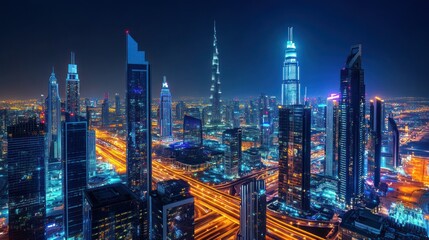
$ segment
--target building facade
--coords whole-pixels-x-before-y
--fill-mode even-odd
[[[166,78],[164,75],[162,86],[160,97],[159,112],[159,120],[160,134],[161,138],[171,137],[172,135],[172,102],[170,90],[169,91],[167,80],[166,82]]]
[[[293,41],[293,27],[288,27],[288,40],[286,46],[285,54],[285,58],[283,66],[282,96],[282,105],[287,105],[300,104],[300,88],[299,67],[299,63],[297,57],[296,47]]]
[[[65,110],[72,116],[78,116],[80,113],[80,82],[78,72],[77,65],[75,62],[75,53],[71,51],[71,61],[69,65],[68,63],[68,72],[66,80],[66,108]]]
[[[326,119],[326,134],[325,151],[326,155],[325,164],[325,175],[330,176],[336,178],[338,177],[338,140],[339,128],[338,130],[339,124],[339,94],[331,94],[331,96],[327,98]]]
[[[240,167],[242,163],[242,132],[241,128],[236,128],[232,129],[228,129],[223,132],[222,137],[222,142],[226,145],[226,149],[224,157],[224,166],[225,174],[229,176],[238,176]]]
[[[241,193],[240,216],[240,230],[238,240],[265,240],[266,236],[266,189],[264,180],[259,180],[253,179],[246,183],[241,186]]]
[[[219,54],[217,45],[216,26],[215,24],[214,27],[214,35],[213,48],[212,67],[211,86],[210,90],[211,94],[210,97],[211,115],[209,118],[209,123],[213,125],[216,125],[221,123],[221,85],[220,77],[219,62]]]

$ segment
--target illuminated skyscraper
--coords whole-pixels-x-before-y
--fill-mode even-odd
[[[190,193],[190,186],[185,180],[168,180],[157,183],[157,191],[151,192],[152,216],[153,221],[152,228],[153,239],[186,240],[194,240],[194,218],[195,220],[194,211],[194,198]]]
[[[80,112],[80,82],[78,74],[77,66],[75,62],[75,53],[71,51],[71,61],[69,65],[68,63],[68,72],[66,80],[66,112],[67,112],[72,116],[78,116]]]
[[[237,176],[239,172],[239,168],[241,164],[242,160],[242,132],[241,128],[236,128],[232,129],[228,129],[223,132],[222,137],[222,143],[226,145],[227,147],[224,158],[224,164],[225,174],[229,176]]]
[[[182,101],[181,101],[176,104],[176,119],[179,120],[183,121],[184,114],[186,109],[186,106],[184,102]]]
[[[117,92],[115,95],[115,112],[116,116],[120,116],[121,114],[121,103],[120,96]]]
[[[102,125],[104,128],[108,128],[110,123],[109,103],[109,96],[107,92],[106,92],[104,96],[104,99],[102,105]]]
[[[159,112],[160,134],[161,138],[167,137],[171,137],[172,135],[172,106],[171,95],[166,78],[164,75],[162,86],[160,98]]]
[[[241,186],[241,193],[240,216],[240,231],[238,239],[241,240],[265,240],[266,234],[266,189],[264,180],[257,180],[254,178],[249,181]]]
[[[380,182],[381,159],[382,136],[382,132],[384,128],[384,127],[383,100],[377,97],[375,98],[374,113],[374,123],[373,130],[371,133],[373,138],[374,144],[373,148],[374,152],[374,165],[373,170],[374,170],[373,174],[374,180],[374,186],[377,188]]]
[[[102,187],[86,190],[84,196],[84,239],[140,239],[138,235],[141,214],[140,207],[140,199],[123,184],[110,184]]]
[[[401,166],[401,161],[399,153],[399,144],[400,138],[399,131],[397,125],[395,121],[392,117],[388,117],[388,142],[389,148],[388,146],[389,151],[392,155],[392,167],[395,168]]]
[[[7,151],[8,173],[9,197],[9,239],[45,239],[45,214],[46,210],[45,193],[45,137],[44,126],[36,122],[35,118],[26,123],[21,123],[8,127],[8,135],[7,140],[8,144]]]
[[[210,90],[211,92],[210,101],[211,109],[210,124],[215,125],[221,123],[221,87],[220,89],[221,84],[220,77],[219,62],[219,58],[218,56],[219,54],[217,46],[216,27],[215,23],[214,26],[214,35],[213,48],[212,69],[211,86]]]
[[[260,140],[261,138],[261,146],[268,148],[271,144],[270,138],[272,131],[272,111],[270,111],[269,104],[269,99],[267,95],[263,94],[262,93],[259,99],[259,120],[261,135]]]
[[[91,129],[86,133],[88,133],[87,140],[87,156],[88,166],[87,164],[88,170],[88,177],[95,176],[96,170],[96,137],[95,130]]]
[[[279,184],[279,188],[278,193],[280,200],[293,207],[305,211],[309,209],[310,205],[310,165],[311,147],[310,143],[311,139],[311,110],[303,105],[290,105],[279,108]]]
[[[87,187],[88,178],[87,165],[87,121],[72,121],[70,122],[64,122],[63,129],[63,155],[62,159],[64,172],[63,181],[64,188],[63,192],[64,196],[64,230],[66,239],[71,238],[82,238],[83,228],[83,197],[84,191]]]
[[[326,137],[325,150],[326,154],[325,165],[325,175],[330,176],[335,178],[338,177],[338,138],[339,130],[338,132],[339,125],[338,121],[339,121],[339,94],[331,94],[331,96],[327,98],[326,121]]]
[[[200,119],[186,115],[184,116],[183,133],[183,142],[192,146],[202,146],[203,142],[202,133],[202,123]]]
[[[150,67],[149,63],[145,58],[145,51],[138,51],[138,44],[127,31],[126,37],[127,55],[127,87],[126,91],[127,125],[127,163],[127,182],[130,189],[140,198],[146,203],[143,215],[145,229],[142,230],[145,239],[149,239],[149,216],[150,210],[148,198],[152,183],[151,154],[151,110],[150,79]]]
[[[285,54],[285,58],[283,68],[282,96],[282,105],[287,105],[300,104],[300,95],[299,64],[297,59],[297,55],[295,43],[293,41],[293,27],[288,27],[288,40],[286,46]]]
[[[341,69],[340,94],[340,100],[339,107],[340,111],[339,128],[339,199],[347,205],[353,204],[355,198],[360,196],[363,192],[364,188],[363,181],[364,155],[365,127],[365,95],[364,72],[361,65],[361,45],[356,45],[351,47],[351,51],[346,61],[345,67]]]

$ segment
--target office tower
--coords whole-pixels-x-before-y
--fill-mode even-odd
[[[74,116],[78,116],[80,113],[80,82],[77,69],[77,66],[75,62],[75,53],[71,51],[71,61],[69,65],[68,63],[68,72],[66,80],[66,107],[65,111],[69,113],[72,117]]]
[[[172,106],[171,95],[166,78],[164,75],[162,86],[160,98],[159,113],[160,136],[163,138],[172,136]]]
[[[66,238],[81,238],[83,230],[83,192],[87,187],[87,121],[73,121],[71,122],[64,122],[63,129],[63,159],[62,157],[64,173],[63,179],[64,191],[64,230]]]
[[[400,138],[399,131],[397,125],[395,121],[392,117],[388,117],[388,142],[389,148],[388,146],[389,151],[392,155],[392,167],[395,168],[401,166],[401,161],[399,153],[399,144]]]
[[[259,115],[258,104],[251,100],[250,103],[250,121],[252,125],[258,125],[259,123]]]
[[[104,95],[104,99],[102,105],[102,125],[104,128],[108,128],[110,123],[109,104],[109,96],[107,92]]]
[[[227,146],[224,157],[224,166],[225,174],[229,176],[237,176],[239,173],[239,169],[241,164],[242,158],[242,132],[241,128],[235,128],[233,129],[228,129],[223,132],[222,137],[222,143]]]
[[[374,124],[372,133],[374,144],[373,148],[374,152],[374,170],[373,174],[374,180],[374,186],[377,188],[380,182],[381,158],[381,154],[382,136],[382,131],[384,128],[384,122],[383,115],[384,115],[382,110],[383,108],[382,104],[383,100],[378,97],[375,98],[374,111]]]
[[[272,118],[271,113],[269,107],[269,99],[267,95],[263,94],[262,93],[259,99],[259,111],[260,109],[259,119],[261,135],[261,146],[267,148],[271,145],[270,142],[270,136],[272,132],[272,126],[271,128]]]
[[[232,107],[230,103],[229,104],[225,104],[224,107],[225,124],[227,126],[232,127],[234,123],[234,112],[233,105]]]
[[[249,181],[241,186],[241,193],[240,216],[240,231],[238,239],[241,240],[265,240],[266,234],[266,189],[264,180],[257,180],[254,178]]]
[[[90,177],[95,176],[96,172],[96,137],[95,130],[91,129],[86,133],[88,133],[87,140],[87,152],[88,156],[87,157],[88,163],[87,168],[88,166],[88,177]]]
[[[150,220],[149,215],[150,211],[150,207],[148,199],[148,195],[151,190],[152,183],[151,146],[151,111],[150,78],[150,67],[149,63],[145,58],[145,51],[138,51],[138,44],[127,31],[126,37],[127,47],[127,88],[126,92],[127,124],[127,182],[128,186],[138,197],[144,201],[143,216],[143,225],[142,234],[144,238],[149,239],[149,232]]]
[[[246,125],[250,125],[251,123],[251,111],[248,103],[246,103],[245,106],[244,113],[245,121]]]
[[[121,103],[120,96],[117,92],[115,95],[115,112],[116,116],[120,116],[121,114]]]
[[[194,240],[194,197],[189,193],[190,188],[189,184],[182,180],[168,180],[157,183],[157,190],[151,193],[152,215],[152,222],[153,220],[152,229],[153,239],[164,239],[187,240]]]
[[[139,232],[140,221],[142,212],[140,208],[141,203],[140,199],[123,184],[113,184],[106,186],[85,190],[84,195],[84,239],[139,239],[138,230]]]
[[[210,101],[211,111],[210,124],[215,125],[220,124],[221,122],[221,89],[220,87],[221,83],[220,78],[218,50],[217,45],[216,29],[216,25],[214,23],[214,35],[213,48],[212,69],[211,86],[210,90],[211,92]]]
[[[260,151],[256,148],[250,148],[242,152],[242,163],[240,166],[239,172],[240,171],[244,171],[242,170],[249,171],[262,166],[261,159],[261,155]]]
[[[309,209],[310,205],[310,198],[309,194],[310,186],[310,164],[311,148],[310,144],[311,138],[311,110],[303,105],[290,105],[279,108],[279,188],[278,192],[280,200],[286,203],[286,205],[305,211]]]
[[[351,51],[346,61],[345,67],[341,69],[340,96],[339,110],[340,108],[339,129],[339,199],[347,205],[351,204],[355,198],[361,195],[364,189],[363,182],[365,127],[365,95],[364,72],[361,66],[361,45],[356,45],[351,48]]]
[[[8,205],[9,207],[9,239],[45,239],[45,217],[46,207],[45,198],[45,156],[45,126],[36,122],[36,119],[31,119],[25,123],[20,123],[8,127],[7,148],[8,175],[9,197]]]
[[[287,105],[300,104],[300,95],[299,64],[297,59],[297,55],[295,43],[293,41],[293,27],[288,27],[288,40],[286,44],[285,57],[283,68],[282,96],[282,105]]]
[[[176,104],[176,120],[183,120],[184,115],[186,108],[185,102],[181,101],[180,102]]]
[[[201,120],[187,115],[184,116],[183,133],[183,140],[184,144],[188,144],[192,146],[202,146],[203,142],[202,133],[202,124]]]
[[[339,125],[339,102],[340,96],[337,94],[332,94],[327,98],[326,117],[326,128],[325,133],[326,131],[325,151],[326,155],[325,164],[325,175],[330,176],[336,178],[338,177],[338,147]]]

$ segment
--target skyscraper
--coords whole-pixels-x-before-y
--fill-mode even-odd
[[[172,135],[172,106],[171,95],[166,78],[164,75],[162,86],[160,97],[159,114],[160,135],[162,138],[167,137],[171,137]]]
[[[374,180],[374,186],[377,188],[380,182],[381,158],[382,136],[382,131],[384,128],[384,124],[383,103],[384,102],[381,98],[377,97],[375,98],[374,115],[374,125],[373,129],[372,134],[374,141],[374,170],[373,174]]]
[[[226,145],[227,147],[224,157],[224,164],[225,174],[229,176],[237,176],[239,173],[239,169],[242,162],[242,132],[241,128],[235,128],[233,129],[228,129],[223,132],[222,137],[222,143]]]
[[[393,117],[389,117],[388,120],[388,142],[389,148],[388,146],[389,151],[392,155],[392,167],[395,168],[401,166],[401,161],[399,153],[399,146],[400,137],[398,128],[396,123]]]
[[[110,184],[102,187],[86,190],[84,196],[84,239],[139,239],[138,233],[139,229],[141,213],[140,208],[140,199],[123,184]]]
[[[240,231],[238,239],[241,240],[265,240],[266,234],[266,189],[264,180],[257,180],[254,178],[249,181],[241,186],[241,193],[240,216]]]
[[[305,211],[309,209],[310,205],[310,197],[309,193],[310,187],[310,165],[311,147],[310,143],[311,139],[311,110],[303,105],[290,105],[279,108],[279,187],[278,194],[281,201],[292,207]]]
[[[44,126],[36,122],[36,119],[31,119],[26,123],[21,123],[8,127],[8,135],[7,139],[8,145],[7,149],[9,197],[9,239],[45,239],[45,214],[46,210],[45,193],[45,137]]]
[[[106,92],[104,96],[104,99],[102,105],[102,125],[104,128],[108,128],[110,123],[109,103],[109,94]]]
[[[121,114],[121,103],[120,96],[117,92],[115,95],[115,112],[116,116],[120,116]]]
[[[168,180],[166,181],[158,182],[157,186],[157,190],[151,193],[152,214],[153,222],[152,227],[153,235],[153,239],[161,239],[194,240],[194,198],[190,193],[190,187],[188,183],[183,180]]]
[[[63,164],[64,174],[63,178],[64,192],[64,230],[66,238],[82,238],[83,228],[83,192],[87,187],[88,178],[87,167],[87,121],[73,121],[71,122],[64,122],[63,129]]]
[[[181,101],[176,104],[176,119],[179,120],[183,120],[184,115],[186,108],[185,102]]]
[[[261,146],[268,148],[271,144],[270,140],[270,136],[272,132],[272,112],[270,111],[269,104],[269,99],[267,95],[263,94],[262,93],[259,99],[259,111],[260,109],[259,119],[261,135]]]
[[[293,41],[293,27],[288,27],[288,40],[286,46],[285,54],[285,58],[283,68],[282,96],[282,105],[287,105],[300,104],[300,95],[299,64],[297,59],[297,55],[295,43]]]
[[[325,175],[330,176],[335,178],[338,177],[338,140],[339,130],[338,132],[339,125],[338,121],[339,121],[339,94],[331,94],[331,96],[327,98],[326,121],[326,135],[325,150],[326,154],[325,165]]]
[[[71,51],[71,61],[69,65],[68,63],[68,72],[66,80],[66,112],[67,112],[72,116],[78,116],[80,113],[80,82],[78,74],[77,66],[75,62],[75,53]]]
[[[221,83],[220,79],[219,60],[219,54],[217,46],[216,27],[215,23],[214,26],[214,36],[213,47],[212,70],[211,85],[210,92],[211,90],[210,103],[211,109],[210,124],[215,125],[221,123],[221,87],[220,89]]]
[[[364,72],[362,68],[361,52],[361,45],[356,45],[351,47],[351,51],[346,61],[345,67],[341,69],[340,94],[340,100],[339,107],[340,111],[339,126],[339,199],[347,205],[353,204],[355,198],[361,195],[364,189],[363,180],[365,128],[365,95]]]
[[[187,115],[186,114],[184,118],[183,131],[183,142],[192,146],[202,146],[203,142],[202,133],[202,124],[201,120]]]
[[[150,208],[148,199],[148,195],[151,190],[152,181],[151,156],[151,116],[150,73],[150,67],[149,63],[145,58],[145,51],[138,51],[138,44],[127,31],[126,35],[127,57],[127,87],[126,91],[127,125],[127,163],[127,182],[130,189],[140,198],[146,203],[145,208],[143,210],[143,226],[146,228],[141,230],[145,239],[149,239],[149,231],[148,227],[150,223],[149,218]]]
[[[95,130],[91,129],[90,129],[86,132],[88,133],[87,140],[87,157],[88,177],[95,176],[96,170],[96,135]]]

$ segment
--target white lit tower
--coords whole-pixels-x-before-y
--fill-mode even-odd
[[[219,54],[217,46],[216,27],[215,22],[214,24],[214,34],[213,49],[212,68],[211,89],[210,87],[211,94],[210,98],[211,112],[210,122],[209,123],[213,125],[219,124],[221,121],[221,90],[220,86],[221,84],[220,79],[219,60],[218,56]]]
[[[297,59],[297,55],[295,43],[293,41],[293,27],[288,27],[288,39],[285,52],[285,58],[283,68],[282,95],[282,105],[289,105],[300,104],[300,93],[299,70],[299,64]]]
[[[163,80],[162,87],[160,97],[160,104],[159,108],[160,108],[159,114],[160,130],[160,134],[162,138],[169,137],[173,136],[172,135],[172,106],[171,95],[166,78],[164,75]]]
[[[75,53],[71,51],[71,61],[69,65],[68,63],[68,72],[66,80],[66,112],[68,112],[71,116],[75,116],[79,115],[80,111],[80,102],[79,104],[80,96],[80,82],[77,69],[77,66],[75,62]]]

